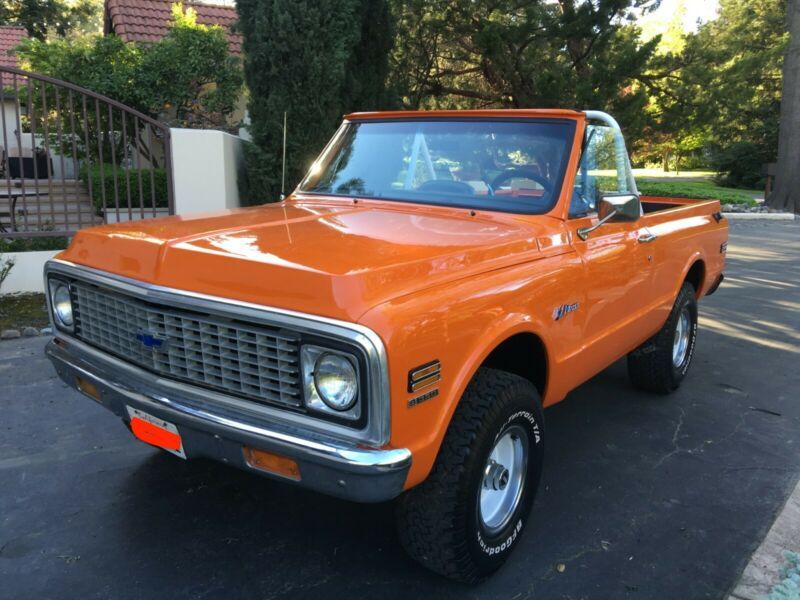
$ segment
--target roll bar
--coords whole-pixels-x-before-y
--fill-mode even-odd
[[[615,151],[615,158],[617,169],[620,189],[627,189],[632,193],[638,196],[639,194],[633,174],[628,152],[627,151],[623,134],[617,121],[610,115],[602,111],[590,110],[584,111],[587,120],[599,121],[612,129],[614,133]],[[627,182],[627,186],[623,185]]]

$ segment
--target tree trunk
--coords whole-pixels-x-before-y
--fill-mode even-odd
[[[772,208],[787,210],[796,213],[800,213],[800,0],[789,0],[787,8],[787,20],[790,37],[783,68],[782,95],[780,118],[778,158],[775,186],[774,190],[768,199],[768,205]]]

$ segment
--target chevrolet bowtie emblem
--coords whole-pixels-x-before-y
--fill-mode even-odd
[[[141,331],[136,334],[135,338],[145,347],[154,351],[154,352],[165,351],[167,344],[167,340],[156,336],[155,334],[145,331]]]

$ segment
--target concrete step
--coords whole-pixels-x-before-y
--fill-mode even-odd
[[[25,211],[19,210],[15,212],[17,222],[18,221],[26,220],[30,222],[48,218],[65,218],[65,216],[74,215],[76,216],[93,215],[97,213],[91,206],[84,206],[79,208],[75,207],[69,209],[39,210],[29,210]],[[0,208],[0,215],[4,215],[8,218],[9,212]]]
[[[63,196],[59,197],[45,196],[40,196],[38,199],[34,196],[28,197],[18,198],[14,204],[19,209],[23,207],[27,207],[44,206],[48,207],[52,204],[61,206],[78,204],[83,205],[92,205],[90,198],[80,197],[69,197]],[[12,203],[7,199],[0,198],[0,208],[8,208]]]
[[[49,181],[45,179],[5,180],[0,176],[0,223],[6,229],[10,229],[10,215],[11,197],[15,198],[16,225],[18,230],[37,231],[47,228],[75,231],[81,228],[104,223],[103,217],[98,215],[92,199],[89,195],[87,185],[79,180],[54,178]],[[137,179],[131,178],[132,206],[130,216],[127,207],[120,207],[119,212],[120,218],[116,219],[116,212],[113,187],[106,190],[106,201],[108,208],[109,221],[117,221],[138,220],[142,218],[139,204]],[[145,218],[152,217],[151,200],[146,192],[142,197],[145,205]],[[123,199],[127,197],[127,187],[124,183],[118,190],[118,198]]]
[[[6,199],[10,197],[22,198],[23,197],[28,198],[45,197],[49,196],[54,197],[59,197],[63,196],[72,197],[82,197],[89,198],[88,190],[77,188],[71,188],[65,189],[55,188],[51,190],[44,188],[37,190],[28,188],[23,191],[18,189],[14,194],[6,194],[4,190],[0,190],[0,199]]]
[[[33,179],[11,179],[10,181],[4,177],[0,177],[0,188],[20,189],[24,186],[28,190],[36,187],[43,188],[49,187],[49,185],[61,187],[86,187],[86,183],[81,180],[75,179],[65,179],[63,180],[59,177],[54,177],[48,182],[47,178]]]

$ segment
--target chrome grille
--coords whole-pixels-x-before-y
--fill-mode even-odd
[[[113,292],[75,280],[72,285],[73,306],[76,318],[76,336],[86,342],[157,374],[244,397],[254,401],[300,407],[301,403],[298,362],[299,337],[291,332],[262,325],[251,325],[206,314],[174,309]]]

